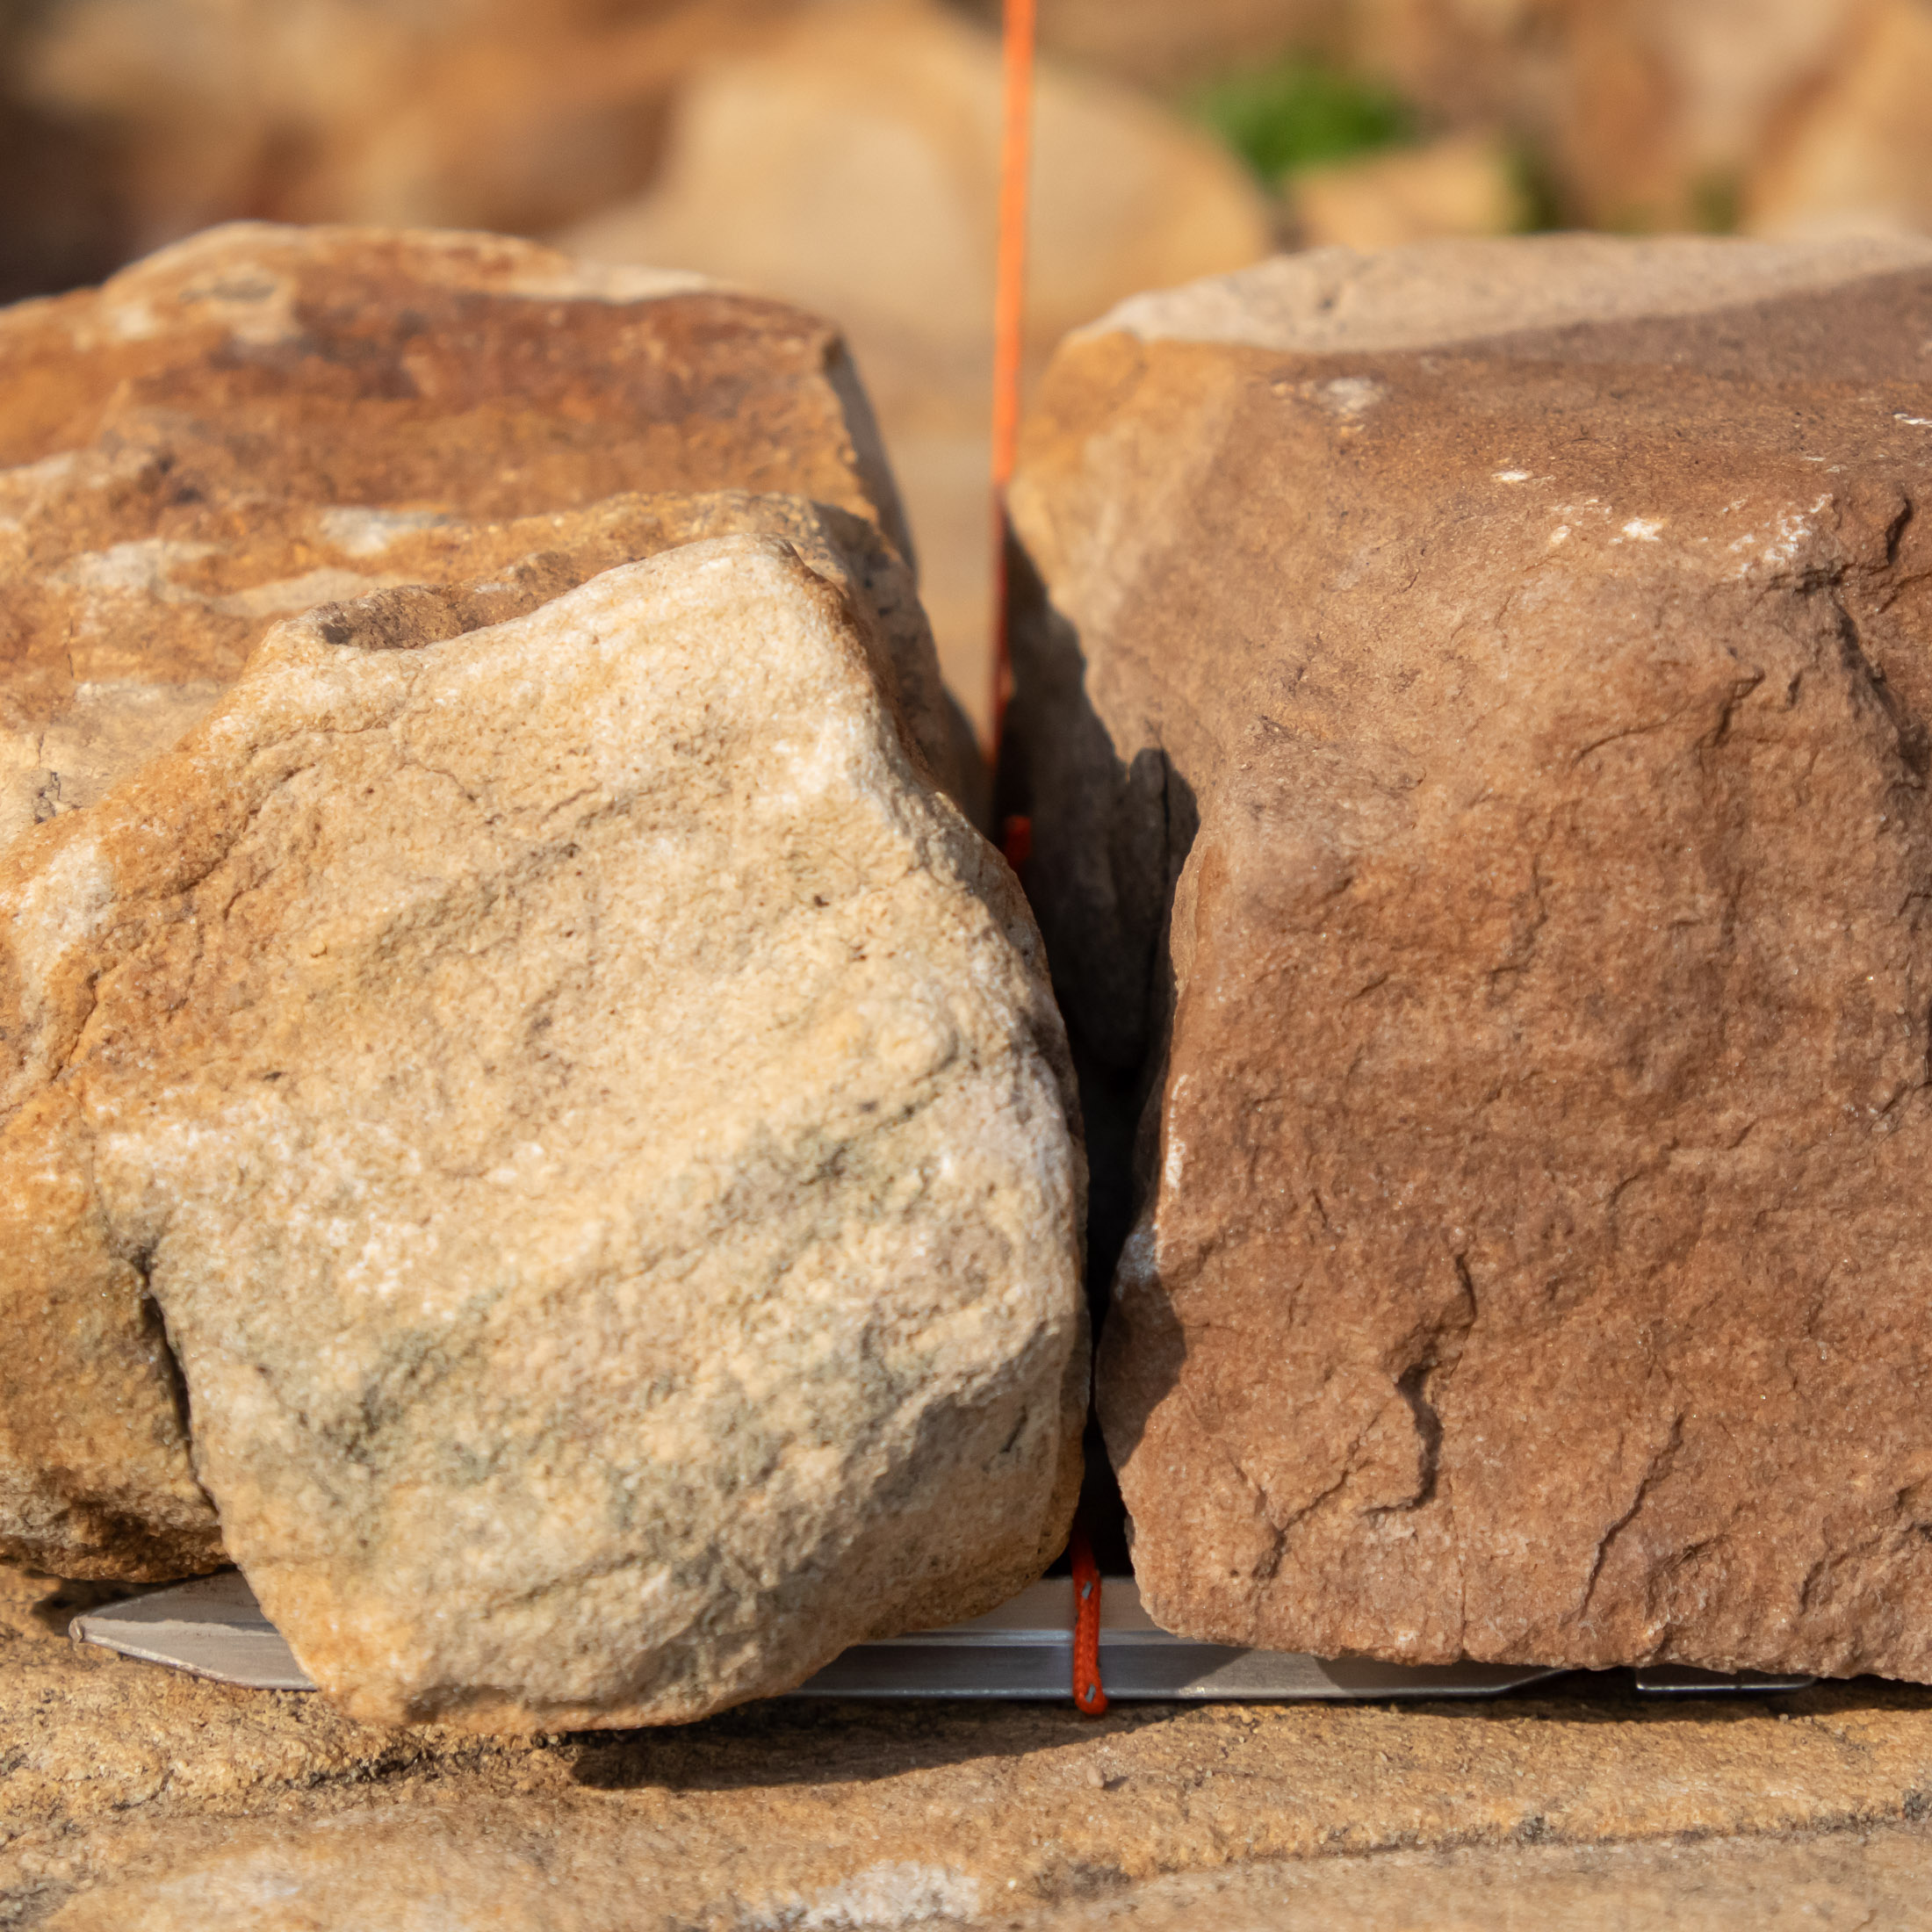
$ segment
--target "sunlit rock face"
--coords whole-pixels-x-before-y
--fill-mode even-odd
[[[1188,1634],[1292,1650],[1598,1665],[1641,1661],[1932,1676],[1932,1431],[1928,1430],[1928,1041],[1932,543],[1920,506],[1932,450],[1932,257],[1921,244],[1822,248],[1566,238],[1314,254],[1129,305],[1063,347],[1047,379],[1012,501],[1034,579],[1021,585],[1005,803],[1034,817],[1029,884],[1072,1034],[1097,1065],[1147,1078],[1136,1207],[1101,1345],[1100,1409],[1133,1521],[1135,1568],[1157,1618]]]
[[[792,529],[688,541],[501,618],[502,584],[393,589],[284,622],[204,722],[90,805],[26,832],[0,860],[0,1024],[11,1052],[0,1100],[0,1553],[48,1569],[137,1575],[232,1557],[321,1686],[358,1715],[519,1729],[677,1720],[797,1683],[854,1640],[977,1613],[1039,1574],[1063,1541],[1077,1484],[1087,1367],[1078,1274],[1084,1178],[1065,1046],[1033,922],[1007,869],[936,785],[901,699],[892,640],[797,504]]]

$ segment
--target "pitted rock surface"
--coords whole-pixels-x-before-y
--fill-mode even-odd
[[[849,357],[834,329],[802,311],[676,274],[589,269],[535,245],[494,236],[243,224],[212,231],[128,269],[101,287],[0,314],[0,842],[38,818],[84,802],[202,715],[277,618],[403,582],[483,574],[502,543],[470,527],[584,509],[618,494],[738,490],[797,494],[870,520],[909,559],[897,496]]]
[[[1078,1280],[1082,1170],[1063,1042],[1034,928],[1006,867],[929,781],[898,726],[887,641],[792,543],[765,534],[685,544],[485,629],[458,596],[400,589],[278,626],[208,720],[90,808],[34,828],[0,858],[1,1018],[13,1054],[0,1113],[0,1301],[13,1344],[0,1387],[0,1523],[7,1557],[61,1573],[154,1574],[214,1529],[314,1679],[356,1713],[506,1728],[670,1720],[789,1686],[861,1638],[978,1612],[1040,1573],[1066,1535],[1087,1376]]]
[[[1932,253],[1922,244],[1833,249],[1558,238],[1305,257],[1129,306],[1062,350],[1030,430],[1013,503],[1037,578],[1021,614],[1006,803],[1034,818],[1029,883],[1073,1032],[1097,1063],[1148,1074],[1136,1222],[1121,1260],[1101,1349],[1100,1410],[1133,1520],[1135,1567],[1157,1618],[1190,1634],[1292,1650],[1595,1665],[1641,1660],[1932,1677],[1932,1431],[1927,1427],[1928,1064],[1932,539],[1921,506],[1932,470]]]

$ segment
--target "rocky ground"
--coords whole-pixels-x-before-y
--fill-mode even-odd
[[[680,1729],[518,1740],[358,1727],[313,1697],[239,1691],[69,1646],[62,1633],[80,1594],[10,1574],[0,1608],[0,1924],[142,1932],[223,1923],[277,1931],[353,1924],[645,1932],[677,1928],[888,1928],[932,1922],[1034,1928],[1301,1927],[1911,1925],[1931,1922],[1932,1692],[1861,1682],[1773,1699],[1690,1704],[1639,1700],[1608,1678],[1546,1695],[1468,1706],[1121,1706],[1097,1722],[1064,1707],[767,1704]]]

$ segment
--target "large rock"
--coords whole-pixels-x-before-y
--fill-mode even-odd
[[[567,580],[666,546],[641,526],[624,551],[624,516],[591,526],[516,523],[545,513],[579,513],[618,492],[742,489],[794,493],[871,520],[900,552],[908,550],[895,492],[849,359],[832,329],[801,312],[672,276],[587,270],[532,245],[488,237],[247,227],[209,234],[123,272],[103,288],[0,315],[0,833],[86,801],[205,712],[276,617],[395,584],[479,577],[539,551],[553,592],[559,551],[589,543],[595,559]],[[926,740],[942,781],[965,796],[976,779],[970,732],[934,688]],[[914,652],[931,656],[910,580],[872,541],[866,570]]]
[[[1337,246],[1367,250],[1445,237],[1498,235],[1518,232],[1531,224],[1516,157],[1493,134],[1450,135],[1418,147],[1379,150],[1355,159],[1293,171],[1281,183],[1302,248]]]
[[[511,1727],[674,1720],[797,1683],[853,1640],[983,1610],[1041,1572],[1066,1534],[1087,1381],[1077,1255],[1082,1177],[1064,1048],[1034,931],[1010,873],[928,780],[896,722],[898,677],[882,628],[855,615],[851,583],[780,537],[745,535],[682,545],[494,624],[504,586],[395,589],[280,625],[207,720],[92,806],[25,834],[0,861],[0,1019],[14,1057],[0,1101],[0,1304],[13,1345],[0,1375],[0,1554],[60,1572],[135,1571],[213,1525],[314,1678],[357,1714]]]
[[[1597,1665],[1641,1660],[1932,1677],[1932,1434],[1926,1427],[1928,1038],[1932,535],[1918,510],[1932,433],[1924,343],[1932,249],[1551,238],[1302,256],[1124,308],[1060,352],[1027,440],[1014,513],[1040,580],[1021,614],[1006,806],[1034,817],[1029,880],[1072,1029],[1095,1060],[1149,1079],[1137,1221],[1101,1342],[1100,1410],[1134,1521],[1135,1569],[1160,1621],[1193,1634],[1297,1650]]]
[[[695,270],[772,292],[837,318],[854,345],[902,481],[925,566],[925,595],[950,682],[988,730],[991,689],[988,441],[1002,87],[999,45],[935,0],[843,0],[808,10],[767,46],[708,68],[682,92],[659,177],[646,194],[566,231],[562,245],[590,259]],[[1212,140],[1150,100],[1048,61],[1039,74],[1034,133],[1037,158],[1028,275],[1029,343],[1038,368],[1061,335],[1135,292],[1251,264],[1272,246],[1271,211],[1244,168]]]

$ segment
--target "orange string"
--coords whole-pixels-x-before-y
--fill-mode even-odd
[[[996,755],[1013,684],[1008,622],[1008,488],[1016,462],[1024,344],[1033,87],[1036,42],[1036,0],[1004,0],[1004,97],[995,293],[992,439],[994,665],[991,713]],[[1069,1550],[1076,1599],[1072,1693],[1078,1708],[1089,1716],[1103,1716],[1109,1705],[1101,1681],[1099,1643],[1103,1583],[1085,1530],[1076,1523]],[[1027,862],[1032,846],[1030,820],[1015,815],[1002,827],[1004,855],[1016,870]]]
[[[996,750],[1012,684],[1007,620],[1007,489],[1014,466],[1018,437],[1024,335],[1033,84],[1036,35],[1035,0],[1004,0],[1004,106],[996,269],[992,427],[994,658],[992,703],[993,738]]]
[[[1070,1554],[1076,1599],[1076,1618],[1074,1636],[1073,1698],[1079,1711],[1095,1718],[1106,1714],[1109,1702],[1102,1685],[1099,1645],[1102,1597],[1102,1580],[1084,1528],[1077,1524],[1071,1538]]]

